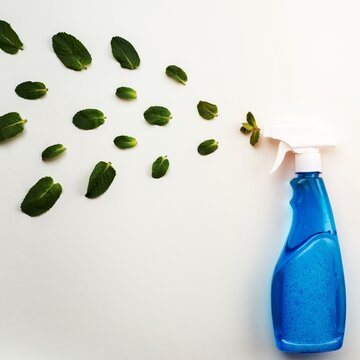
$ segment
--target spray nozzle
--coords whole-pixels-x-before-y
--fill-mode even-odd
[[[320,150],[322,149],[336,146],[336,139],[330,134],[323,129],[315,126],[297,125],[277,125],[273,126],[265,126],[263,129],[263,137],[270,138],[280,141],[277,156],[272,169],[271,173],[275,171],[282,163],[287,152],[291,151],[291,152],[295,153],[295,172],[310,172],[321,171],[321,161]]]

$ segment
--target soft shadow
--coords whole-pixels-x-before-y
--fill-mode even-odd
[[[322,359],[326,357],[328,358],[329,353],[281,353],[281,357],[285,359]]]

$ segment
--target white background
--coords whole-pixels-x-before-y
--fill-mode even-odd
[[[276,143],[263,140],[254,150],[238,129],[250,109],[260,125],[275,123],[310,123],[331,128],[337,134],[339,146],[323,155],[324,176],[332,203],[341,244],[347,285],[347,327],[343,349],[336,353],[306,356],[323,359],[357,359],[360,355],[359,179],[360,91],[359,1],[306,0],[240,1],[74,1],[5,1],[1,6],[1,18],[11,23],[24,42],[25,50],[13,56],[0,52],[0,114],[16,111],[29,121],[23,134],[0,147],[1,236],[0,243],[0,360],[217,360],[302,358],[302,355],[288,356],[277,351],[274,345],[270,312],[270,287],[272,272],[286,237],[291,221],[289,181],[294,173],[291,155],[276,175],[268,174],[276,153]],[[37,218],[29,218],[18,209],[28,189],[40,178],[48,174],[63,185],[63,194],[52,210]],[[75,72],[65,68],[52,51],[51,37],[61,30],[77,36],[92,54],[93,62],[87,71]],[[89,174],[100,160],[113,162],[118,174],[107,193],[93,201],[84,197]],[[141,57],[141,67],[135,71],[123,70],[111,55],[110,39],[117,34],[133,42]],[[73,126],[72,117],[78,110],[89,107],[98,108],[107,116],[106,124],[96,130],[85,132]],[[22,100],[13,92],[16,85],[26,80],[43,81],[50,89],[45,98],[35,101]],[[172,111],[173,119],[167,127],[150,126],[143,119],[142,112],[151,105],[164,105]],[[156,157],[167,154],[171,164],[167,176],[156,181],[150,177],[151,164]],[[219,118],[206,122],[197,115],[196,105],[199,100],[214,102],[219,106]],[[60,142],[68,148],[66,155],[49,163],[42,163],[40,154],[46,146]],[[168,64],[176,64],[187,70],[189,81],[185,87],[167,78],[164,71]],[[138,139],[139,147],[126,151],[118,150],[111,141],[119,134],[130,134]],[[207,157],[198,156],[196,149],[198,144],[209,137],[219,140],[219,151]],[[138,91],[138,100],[127,104],[114,96],[115,88],[129,85]]]

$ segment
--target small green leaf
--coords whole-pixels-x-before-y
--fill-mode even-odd
[[[163,177],[167,172],[170,164],[169,163],[169,159],[168,161],[167,156],[161,156],[157,158],[152,165],[152,177],[156,179]]]
[[[52,37],[52,43],[54,51],[57,56],[64,65],[68,68],[76,71],[80,71],[87,68],[87,66],[91,63],[92,59],[90,54],[84,45],[76,38],[72,35],[68,34],[64,32],[60,32]]]
[[[199,154],[204,156],[212,153],[218,149],[218,143],[217,141],[213,139],[209,139],[209,140],[204,141],[199,145],[197,149]]]
[[[185,85],[187,81],[187,76],[185,72],[179,67],[175,65],[170,65],[166,68],[166,72],[167,76],[168,76],[176,81]]]
[[[85,195],[88,198],[95,198],[103,194],[110,186],[114,179],[116,175],[116,171],[112,166],[111,162],[107,162],[100,161],[102,162],[97,163],[90,176],[87,191]]]
[[[243,127],[249,132],[251,132],[253,130],[253,126],[246,122],[244,122],[243,124],[242,122],[242,127]]]
[[[121,67],[132,70],[138,68],[140,64],[140,59],[138,54],[132,44],[123,38],[117,36],[112,38],[111,43],[112,53],[116,60],[120,63]]]
[[[197,106],[198,111],[201,117],[202,117],[207,120],[211,120],[218,116],[218,109],[216,105],[205,101],[200,101]]]
[[[254,117],[252,113],[250,112],[248,112],[247,115],[247,123],[251,125],[253,127],[257,127],[257,125]]]
[[[54,158],[63,153],[66,149],[63,144],[56,144],[46,148],[42,153],[42,160],[46,160]]]
[[[120,135],[122,136],[118,136],[114,139],[114,143],[118,148],[122,149],[126,149],[134,147],[137,145],[137,140],[133,137],[125,135]]]
[[[43,82],[37,82],[27,81],[18,85],[15,89],[16,94],[22,98],[31,100],[40,98],[44,96],[47,92],[48,90]]]
[[[160,106],[150,106],[144,113],[144,117],[147,122],[152,125],[154,125],[163,126],[167,124],[172,117],[171,113],[167,108]]]
[[[252,132],[248,130],[244,127],[243,125],[240,129],[241,132],[246,135]]]
[[[12,138],[21,133],[24,129],[24,124],[28,121],[26,120],[21,118],[19,114],[15,112],[11,112],[3,115],[4,116],[0,116],[0,142],[2,142],[8,139]]]
[[[85,130],[91,130],[96,128],[104,124],[106,118],[103,113],[99,110],[95,109],[85,109],[76,113],[73,118],[73,124],[80,129]]]
[[[16,33],[12,28],[10,24],[2,20],[0,20],[0,49],[9,54],[16,54],[19,50],[23,50],[23,44]]]
[[[116,91],[116,96],[117,96],[122,99],[127,100],[137,99],[137,94],[135,90],[131,88],[127,87],[118,87]]]
[[[21,205],[21,210],[26,214],[32,217],[41,215],[49,210],[56,202],[60,196],[62,192],[62,186],[58,183],[54,183],[54,180],[50,177],[43,177],[29,190],[23,201]]]
[[[253,146],[255,146],[258,141],[259,141],[260,129],[255,129],[252,133],[250,139],[250,144]]]

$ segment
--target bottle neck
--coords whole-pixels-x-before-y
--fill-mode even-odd
[[[295,172],[321,172],[321,155],[318,149],[305,149],[301,152],[295,153]]]
[[[296,172],[297,178],[313,179],[320,178],[321,172],[319,171],[301,172],[300,171]]]

